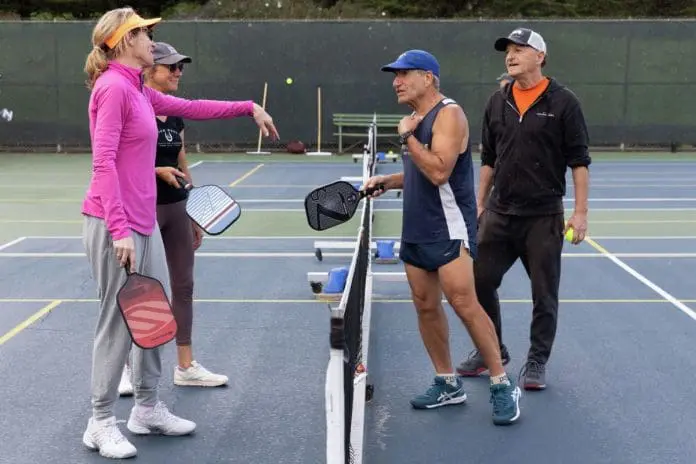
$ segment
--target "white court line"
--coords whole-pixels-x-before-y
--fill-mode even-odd
[[[603,211],[638,212],[657,212],[661,211],[674,212],[691,212],[696,211],[696,207],[627,207],[616,208],[610,207],[593,207],[590,212]],[[567,212],[574,211],[574,208],[563,208]],[[379,208],[374,210],[379,211]]]
[[[201,165],[205,161],[202,160],[195,162],[187,167],[189,167],[189,169],[191,169]]]
[[[591,198],[587,201],[594,202],[634,202],[638,203],[649,202],[696,202],[696,198],[685,198],[680,198]],[[297,198],[293,199],[281,198],[274,199],[270,198],[235,198],[240,204],[247,203],[258,203],[262,204],[267,203],[304,203],[305,199],[303,198]],[[403,198],[385,198],[381,197],[375,200],[377,202],[402,202]],[[570,203],[575,202],[575,199],[565,199],[562,201]]]
[[[299,203],[303,204],[305,201],[305,199],[289,199],[285,198],[273,199],[253,199],[235,198],[236,201],[241,204],[248,203],[262,203],[260,204],[269,203]],[[401,202],[401,199],[391,199],[379,198],[378,200],[381,202]]]
[[[315,235],[311,236],[208,236],[204,237],[205,241],[211,240],[215,241],[220,240],[262,240],[260,241],[269,240],[315,240],[323,238],[326,239],[355,239],[355,236],[334,236]],[[33,239],[48,240],[53,239],[74,240],[78,240],[82,239],[82,236],[28,236],[24,239]]]
[[[684,235],[686,236],[593,236],[594,239],[599,240],[663,240],[683,240],[690,239],[688,240],[696,239],[696,236],[690,236]]]
[[[236,257],[259,258],[296,257],[315,257],[315,253],[311,252],[236,252],[195,252],[196,257]],[[71,258],[84,257],[86,253],[80,252],[1,252],[0,258]],[[696,252],[692,253],[617,253],[613,256],[625,258],[696,258]],[[604,258],[605,256],[600,252],[584,253],[574,252],[572,253],[562,253],[562,258]],[[354,253],[325,252],[321,254],[326,257],[353,257]]]
[[[244,212],[301,212],[305,213],[305,208],[247,208],[242,210]],[[373,210],[376,212],[401,212],[404,211],[400,208],[377,208]],[[357,215],[353,217],[357,219]]]
[[[609,182],[604,183],[593,180],[592,184],[592,188],[623,188],[628,189],[649,188],[664,189],[693,188],[696,183],[696,177],[689,183],[675,184],[670,182],[669,184],[624,183],[620,184]],[[226,186],[230,189],[253,188],[268,189],[272,188],[276,189],[281,188],[285,189],[298,188],[309,190],[318,187],[321,183],[315,184],[257,184],[237,185],[233,187]],[[0,185],[0,189],[27,189],[36,190],[40,189],[49,190],[55,190],[56,186],[48,186],[45,184],[5,184]],[[61,184],[60,189],[84,189],[88,181],[83,184]],[[189,166],[190,169],[201,165],[204,161],[199,161]],[[571,180],[566,188],[571,190],[575,188]]]
[[[313,236],[205,236],[204,241],[237,240],[258,240],[262,241],[269,240],[325,240],[329,241],[340,240],[354,240],[356,236],[333,236],[315,235]],[[602,240],[692,240],[696,239],[696,235],[685,235],[683,236],[594,236],[593,239]],[[82,236],[27,236],[21,238],[28,240],[81,240]],[[374,240],[388,240],[392,239],[397,240],[401,237],[395,236],[379,236]]]
[[[640,203],[647,202],[687,202],[696,201],[696,198],[680,197],[647,197],[643,198],[639,197],[633,198],[591,198],[587,201],[594,202],[636,202]],[[562,201],[567,202],[575,202],[575,199],[566,198]]]
[[[315,252],[196,252],[195,257],[237,257],[260,258],[300,257],[315,257]],[[16,253],[8,252],[6,253],[0,253],[0,258],[81,258],[86,256],[85,253],[79,252],[30,252]],[[355,253],[321,253],[326,257],[352,257]],[[601,256],[599,253],[593,253],[597,256]]]
[[[617,257],[618,254],[612,254],[592,239],[586,236],[585,240],[594,248],[638,280],[652,290],[657,293],[676,307],[694,320],[696,320],[696,313],[683,303],[631,267],[626,264]]]
[[[696,222],[696,219],[634,219],[632,220],[590,220],[594,224],[620,224],[643,223],[656,223],[660,224],[673,223],[689,223]],[[605,211],[640,212],[671,211],[675,212],[682,211],[696,211],[696,208],[677,208],[673,209],[663,208],[592,208],[591,211]],[[305,208],[248,208],[242,210],[248,212],[305,212]],[[383,212],[403,212],[403,208],[385,208],[377,207],[372,210],[376,213]],[[573,211],[572,207],[564,210],[567,211]]]
[[[0,250],[3,250],[13,246],[27,239],[29,237],[20,237],[18,238],[2,245],[0,245]]]
[[[227,187],[233,189],[245,188],[274,189],[281,189],[300,188],[305,189],[308,191],[317,187],[317,185],[286,184],[240,184],[233,187]]]
[[[597,174],[593,177],[592,182],[596,181],[610,183],[614,183],[618,181],[623,183],[636,182],[654,182],[661,180],[665,180],[665,182],[691,182],[696,179],[696,175],[678,176],[684,172],[675,171],[670,173],[662,172],[658,175],[646,173],[630,173],[630,176],[624,176],[623,173],[618,172],[614,173],[605,173]],[[565,180],[572,182],[572,176],[568,176]],[[614,175],[621,177],[607,177]]]
[[[623,188],[627,189],[642,188],[658,188],[662,189],[673,188],[694,188],[694,183],[674,184],[671,183],[667,184],[644,184],[640,183],[628,184],[629,183],[623,184],[611,183],[601,184],[597,184],[593,182],[591,187],[612,188]],[[573,189],[574,185],[572,183],[566,186],[569,189]]]
[[[696,211],[696,207],[679,208],[677,207],[661,207],[645,208],[641,207],[625,208],[613,208],[609,207],[601,208],[603,207],[595,208],[597,207],[591,209],[592,212],[601,211],[615,211],[628,212],[632,211],[639,212],[655,212],[660,211],[683,212],[689,212]],[[573,208],[565,208],[564,211],[573,211]]]

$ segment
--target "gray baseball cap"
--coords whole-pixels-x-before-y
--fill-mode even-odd
[[[189,57],[181,54],[172,46],[163,42],[156,42],[153,54],[155,64],[172,65],[180,62],[191,63],[192,59]]]
[[[498,51],[505,51],[508,44],[513,43],[520,45],[532,47],[533,48],[540,52],[547,53],[547,47],[543,38],[539,33],[527,28],[517,28],[510,33],[507,37],[500,37],[495,41],[494,48]]]

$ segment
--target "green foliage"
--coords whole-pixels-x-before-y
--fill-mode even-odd
[[[24,19],[92,19],[113,8],[127,5],[134,6],[142,15],[181,18],[289,19],[294,18],[316,19],[323,18],[373,18],[378,17],[401,18],[625,18],[668,17],[688,17],[696,14],[696,2],[692,0],[432,0],[428,1],[418,0],[131,0],[1,0],[0,5],[0,16],[20,17]]]
[[[105,12],[111,9],[124,6],[133,6],[141,15],[152,16],[160,16],[162,12],[184,2],[177,0],[134,0],[130,1],[118,0],[3,0],[0,4],[0,13],[13,13],[18,15],[23,19],[51,20],[68,19],[92,19],[98,17]],[[194,4],[198,8],[208,0],[187,0],[187,3]]]

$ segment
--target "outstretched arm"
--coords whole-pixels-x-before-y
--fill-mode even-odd
[[[193,100],[186,99],[162,93],[149,87],[144,87],[144,92],[148,97],[154,109],[155,114],[165,116],[178,116],[186,119],[195,120],[226,119],[254,115],[254,102],[250,100],[246,101],[228,101],[199,99]]]
[[[196,120],[229,119],[244,116],[252,116],[265,136],[270,136],[274,139],[278,139],[279,135],[271,117],[262,107],[250,100],[242,101],[231,101],[196,99],[191,100],[164,94],[149,87],[144,87],[144,91],[151,103],[156,114],[166,116],[177,116],[187,119]]]

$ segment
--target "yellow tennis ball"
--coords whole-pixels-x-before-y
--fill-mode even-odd
[[[288,85],[292,84],[293,80],[293,79],[289,77],[287,78],[286,79],[286,84],[288,84]]]
[[[574,230],[571,226],[567,231],[565,235],[565,240],[569,241],[567,242],[572,242],[574,238]]]

